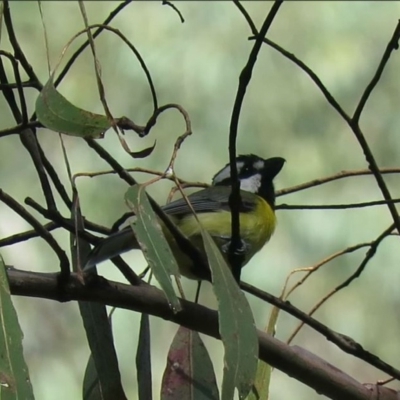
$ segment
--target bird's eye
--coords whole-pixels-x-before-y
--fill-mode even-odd
[[[246,165],[247,166],[244,166],[241,172],[242,174],[246,174],[250,173],[251,169],[250,166]]]

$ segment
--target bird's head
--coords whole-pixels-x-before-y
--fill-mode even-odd
[[[286,160],[280,157],[276,157],[265,159],[253,154],[249,154],[245,155],[239,155],[236,159],[236,163],[240,185],[240,189],[246,191],[257,194],[266,199],[267,200],[274,202],[275,197],[274,192],[273,180],[283,167],[285,161]],[[229,162],[225,167],[220,170],[213,178],[212,185],[217,186],[226,186],[231,185],[231,170]]]

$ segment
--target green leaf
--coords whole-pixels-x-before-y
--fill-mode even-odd
[[[149,315],[142,313],[141,318],[139,336],[136,358],[136,364],[138,387],[138,400],[150,400],[153,398],[152,393],[152,384],[151,361],[151,356],[150,347],[151,343],[150,338],[150,332]]]
[[[0,396],[1,400],[27,400],[34,399],[34,395],[29,376],[28,368],[24,360],[22,343],[23,335],[19,324],[17,315],[11,300],[10,291],[5,266],[3,260],[0,255],[0,321],[1,325],[0,336]]]
[[[36,101],[35,111],[39,122],[44,126],[49,129],[63,133],[68,135],[86,138],[98,138],[102,136],[106,130],[110,128],[111,123],[107,117],[102,115],[93,113],[79,108],[70,103],[65,97],[58,92],[53,83],[53,77],[52,75],[43,88]]]
[[[269,364],[259,359],[257,369],[256,378],[253,386],[249,395],[245,400],[269,400],[269,390],[273,368]],[[272,336],[276,335],[275,334],[275,326],[276,326],[280,310],[278,307],[272,307],[271,314],[268,323],[267,327],[266,332]]]
[[[78,303],[89,345],[91,352],[91,356],[89,360],[84,379],[83,392],[83,398],[86,400],[125,400],[127,399],[122,386],[117,357],[112,334],[111,325],[107,315],[106,306],[98,303],[79,301]],[[82,260],[86,258],[90,250],[90,245],[84,240],[72,234],[70,236],[70,243],[73,265],[73,269],[77,272],[77,260]],[[77,229],[83,229],[83,223],[79,205],[78,196],[75,188],[73,191],[73,204],[71,212],[71,220],[76,223]],[[97,374],[97,383],[95,378]]]
[[[224,362],[224,370],[221,400],[232,400],[234,395],[234,389],[237,388],[241,399],[247,396],[254,382],[258,359],[258,340],[254,321],[251,309],[243,293],[239,288],[226,262],[210,234],[199,224],[212,275],[213,288],[218,302],[219,328],[225,351]]]
[[[178,330],[174,338],[168,353],[167,362],[162,381],[161,393],[160,400],[219,400],[219,393],[212,363],[207,350],[198,332],[193,331],[181,326]]]
[[[163,233],[157,217],[151,206],[144,188],[142,185],[134,185],[127,190],[125,197],[128,204],[134,211],[136,215],[136,219],[131,225],[139,244],[148,263],[155,277],[160,284],[174,312],[181,311],[181,306],[179,300],[176,295],[171,280],[171,275],[179,276],[179,269],[177,263],[166,239]]]
[[[141,151],[132,152],[128,153],[134,158],[145,158],[152,154],[152,153],[155,148],[157,142],[155,141],[154,140],[154,144],[151,146],[147,148],[140,150]]]
[[[85,372],[84,377],[82,395],[83,400],[103,400],[104,398],[102,395],[101,386],[99,381],[98,376],[93,357],[94,356],[90,355]]]

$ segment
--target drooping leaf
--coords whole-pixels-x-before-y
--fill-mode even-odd
[[[143,149],[139,151],[134,152],[130,152],[130,154],[133,158],[137,158],[137,159],[141,158],[145,158],[152,154],[153,150],[154,150],[156,145],[156,141],[153,142],[155,143],[151,146],[147,148]]]
[[[10,291],[5,266],[3,260],[0,255],[0,322],[1,326],[0,333],[0,396],[1,400],[26,400],[33,400],[34,396],[27,366],[24,359],[22,342],[23,336],[19,323],[17,315],[11,300]]]
[[[171,279],[171,275],[179,276],[179,268],[167,241],[164,236],[156,215],[151,206],[143,186],[136,185],[129,188],[125,196],[126,201],[135,213],[136,219],[131,225],[145,257],[155,277],[160,284],[174,312],[181,311],[181,306],[173,287]]]
[[[85,400],[127,400],[122,386],[121,379],[116,352],[114,345],[111,327],[107,314],[105,305],[91,302],[79,301],[78,303],[89,345],[91,351],[92,365],[90,358],[89,360],[84,379],[83,394]],[[90,245],[84,240],[72,234],[70,236],[73,269],[77,272],[77,260],[85,260],[90,251]],[[78,198],[76,190],[73,190],[73,204],[71,212],[71,217],[78,229],[82,229],[83,225]],[[94,269],[92,273],[96,273]]]
[[[256,378],[253,386],[250,393],[246,399],[247,400],[269,400],[269,390],[273,368],[270,365],[263,361],[259,359],[257,369]],[[272,336],[276,335],[275,334],[275,328],[279,315],[280,309],[276,307],[273,307],[270,316],[266,330],[266,332]]]
[[[219,400],[219,393],[213,367],[209,354],[198,332],[192,331],[184,327],[180,326],[174,338],[168,353],[167,362],[162,381],[161,393],[160,400]]]
[[[151,361],[151,354],[150,350],[151,346],[150,337],[150,332],[149,315],[142,313],[141,318],[139,336],[136,358],[136,363],[138,387],[138,400],[152,400],[152,384]]]
[[[89,112],[75,106],[71,103],[62,95],[56,89],[53,82],[53,76],[51,76],[40,93],[36,101],[35,110],[38,120],[44,126],[49,129],[63,133],[68,135],[86,138],[98,138],[102,136],[106,130],[110,128],[111,124],[109,120],[106,116]]]
[[[94,361],[93,357],[94,356],[90,355],[86,368],[84,376],[83,386],[82,393],[82,400],[103,400],[104,398],[102,395],[101,387]]]
[[[224,360],[224,369],[221,400],[233,400],[235,386],[238,390],[241,399],[247,396],[254,382],[258,359],[258,340],[254,321],[251,309],[243,293],[239,288],[227,264],[213,239],[205,229],[199,225],[201,230],[203,240],[212,275],[213,288],[218,302],[219,328],[225,351]]]

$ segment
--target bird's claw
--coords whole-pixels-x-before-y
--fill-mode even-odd
[[[234,249],[234,250],[233,254],[236,256],[240,256],[242,257],[246,255],[250,248],[250,245],[245,241],[241,239],[240,242],[240,246]],[[222,246],[222,251],[227,254],[230,252],[231,240],[230,240]]]

